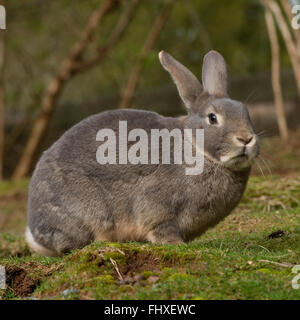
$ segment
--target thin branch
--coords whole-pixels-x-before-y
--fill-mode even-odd
[[[103,17],[118,5],[120,3],[115,0],[106,0],[99,5],[99,6],[90,16],[88,22],[77,43],[74,45],[66,59],[64,60],[59,68],[57,73],[52,80],[42,100],[42,104],[40,112],[34,124],[26,145],[18,164],[13,174],[13,179],[19,179],[25,177],[29,172],[36,152],[47,130],[58,99],[62,91],[67,80],[69,80],[74,74],[73,66],[82,56],[89,43],[92,41],[96,27],[101,24]]]
[[[287,19],[291,22],[294,17],[292,11],[292,7],[288,0],[281,0],[282,8],[284,9]],[[295,41],[296,39],[297,44],[296,49],[297,47],[298,54],[299,56],[300,52],[300,31],[293,28],[291,28],[291,29],[293,33]]]
[[[94,57],[89,60],[79,63],[74,66],[74,72],[79,72],[84,71],[92,67],[101,61],[112,49],[121,39],[124,35],[127,28],[132,20],[134,14],[137,6],[141,0],[132,0],[127,9],[124,13],[120,19],[108,41],[108,42],[97,50],[98,52]]]
[[[268,33],[270,42],[272,60],[272,82],[277,119],[280,135],[282,139],[286,141],[288,138],[288,130],[286,118],[284,110],[284,106],[280,81],[280,51],[275,24],[273,18],[272,14],[270,12],[266,7],[265,14],[265,19]]]
[[[289,53],[296,81],[299,97],[300,99],[300,60],[299,58],[297,49],[296,44],[293,39],[291,33],[283,16],[280,8],[278,4],[273,0],[265,0],[265,4],[270,10],[273,14],[276,19],[279,28]]]
[[[273,264],[284,268],[289,268],[293,267],[293,264],[287,263],[280,263],[273,261],[262,259],[257,261],[267,263]]]
[[[88,23],[85,29],[81,35],[79,40],[74,46],[70,54],[70,58],[74,61],[78,60],[82,55],[86,48],[93,38],[96,29],[104,16],[113,8],[117,5],[118,1],[116,0],[106,0],[103,4],[99,6],[97,10],[90,16]]]
[[[173,7],[175,3],[174,0],[168,0],[165,5],[158,15],[153,25],[153,26],[149,32],[145,42],[141,50],[141,55],[140,57],[133,67],[122,95],[121,100],[119,104],[120,108],[126,108],[130,106],[132,101],[137,84],[140,77],[143,66],[144,60],[151,50],[156,40],[160,34],[168,19]]]
[[[200,34],[200,41],[202,42],[204,51],[208,51],[212,48],[212,44],[211,39],[207,31],[203,25],[195,7],[195,3],[190,1],[184,1],[185,6],[188,13],[192,22],[196,28],[196,29]]]
[[[118,266],[115,260],[111,258],[110,259],[110,260],[118,275],[120,280],[123,280],[123,277],[119,270]]]

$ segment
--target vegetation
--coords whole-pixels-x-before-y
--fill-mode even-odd
[[[166,115],[177,115],[182,113],[178,97],[175,91],[167,91],[172,87],[169,78],[158,62],[157,53],[162,49],[170,52],[200,77],[202,59],[205,53],[211,49],[219,50],[225,57],[229,67],[232,81],[231,90],[233,98],[248,102],[272,99],[272,93],[269,80],[270,60],[269,42],[264,19],[264,7],[261,0],[229,0],[225,2],[214,0],[201,0],[187,1],[165,0],[155,1],[127,0],[49,1],[28,0],[25,4],[17,0],[12,0],[6,3],[7,19],[7,27],[5,41],[5,67],[3,73],[3,84],[5,88],[5,133],[0,127],[0,166],[3,170],[4,178],[22,178],[30,173],[41,151],[55,141],[62,132],[81,119],[94,113],[121,105],[154,110]],[[288,81],[283,81],[284,97],[292,101],[297,99],[297,90],[291,73]],[[285,46],[285,42],[280,36],[279,47],[281,64],[284,69],[290,67],[290,58]],[[89,23],[105,3],[112,3],[111,7],[96,19],[99,24]],[[4,107],[0,100],[0,114],[4,114]],[[252,79],[251,83],[240,82],[246,78]],[[1,116],[0,126],[4,121]]]
[[[5,299],[18,299],[22,298],[37,299],[300,299],[300,291],[292,288],[291,282],[293,278],[292,267],[300,263],[300,174],[289,172],[289,178],[277,175],[269,176],[252,176],[242,202],[236,210],[220,224],[195,241],[185,245],[157,245],[131,242],[125,243],[94,243],[80,250],[76,250],[67,256],[56,258],[47,258],[31,253],[27,247],[22,234],[25,226],[27,181],[0,183],[0,208],[2,213],[0,223],[0,237],[0,265],[4,265],[7,270],[8,286],[6,290],[0,290],[0,298]],[[286,160],[283,156],[281,164]]]
[[[0,299],[270,299],[300,299],[300,289],[292,289],[293,266],[300,265],[300,139],[299,122],[299,102],[300,32],[290,27],[291,13],[287,0],[195,0],[191,1],[95,0],[78,1],[68,0],[53,1],[49,0],[6,1],[7,29],[0,37],[0,264],[6,268],[7,289],[0,289]],[[175,116],[183,113],[178,97],[168,75],[158,63],[157,54],[160,49],[168,51],[200,77],[202,58],[209,49],[220,50],[227,61],[231,77],[231,97],[248,103],[259,102],[258,115],[264,129],[271,127],[272,119],[281,120],[281,135],[288,143],[276,137],[265,139],[262,146],[262,156],[257,160],[245,194],[238,208],[220,224],[191,243],[179,245],[156,245],[148,243],[95,243],[62,257],[50,258],[33,254],[26,245],[24,236],[29,178],[13,181],[1,180],[27,176],[41,152],[73,124],[90,115],[107,109],[126,106],[153,110],[168,116]],[[276,108],[264,108],[273,98],[270,76],[270,46],[272,55],[272,82]],[[284,105],[286,100],[296,106],[298,114]]]

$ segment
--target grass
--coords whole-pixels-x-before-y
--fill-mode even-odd
[[[38,299],[300,299],[300,290],[293,289],[291,283],[293,278],[292,267],[300,263],[300,177],[296,175],[287,179],[279,176],[252,177],[242,201],[239,206],[227,219],[195,241],[185,245],[156,245],[131,242],[127,243],[94,243],[80,250],[76,250],[69,255],[59,258],[47,258],[31,253],[26,245],[22,234],[25,225],[27,181],[0,184],[0,265],[5,265],[7,272],[7,290],[0,290],[0,299],[19,299],[23,298]],[[267,236],[275,232],[274,237]]]

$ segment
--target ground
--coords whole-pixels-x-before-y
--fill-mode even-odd
[[[0,291],[0,299],[155,299],[300,299],[300,289],[293,288],[292,281],[297,275],[291,271],[295,265],[300,265],[300,161],[300,139],[294,136],[291,144],[282,143],[278,138],[268,139],[263,145],[264,149],[263,156],[269,169],[265,168],[262,160],[263,176],[259,169],[254,169],[245,194],[240,204],[233,213],[217,226],[193,242],[182,245],[156,245],[131,242],[125,243],[96,243],[60,258],[47,258],[31,253],[25,243],[23,235],[26,222],[27,180],[16,182],[1,182],[0,187],[0,264],[6,268],[7,288]]]

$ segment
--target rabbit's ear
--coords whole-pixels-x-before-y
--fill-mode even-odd
[[[205,55],[203,63],[202,72],[202,83],[205,91],[207,91],[210,95],[223,96],[227,96],[227,68],[226,63],[222,55],[216,51],[212,50]]]
[[[188,70],[188,69],[167,53],[162,50],[159,54],[159,59],[162,65],[171,75],[177,87],[180,96],[187,108],[191,108],[195,101],[202,91],[202,87],[199,81],[192,72]]]

